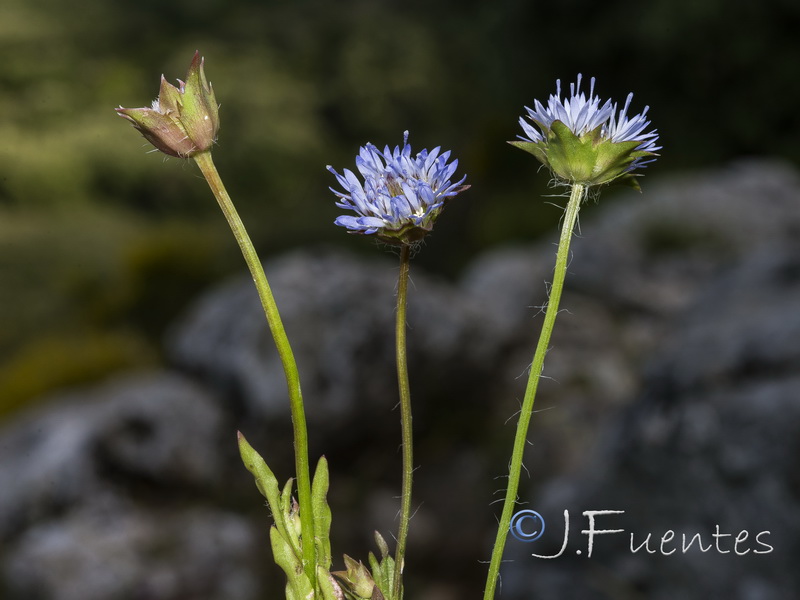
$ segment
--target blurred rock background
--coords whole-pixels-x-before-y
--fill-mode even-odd
[[[315,456],[325,452],[333,467],[334,549],[364,557],[373,530],[393,531],[399,466],[391,339],[395,265],[392,255],[337,229],[326,164],[349,167],[363,142],[396,145],[407,128],[414,148],[441,144],[454,152],[473,187],[453,204],[415,260],[410,314],[411,371],[418,443],[417,500],[409,560],[409,595],[429,600],[480,597],[499,488],[528,365],[552,266],[559,199],[540,200],[547,178],[528,157],[503,143],[516,135],[522,106],[552,93],[555,79],[595,75],[600,95],[621,99],[632,89],[637,111],[647,102],[666,148],[643,182],[644,195],[609,189],[584,211],[558,327],[546,368],[527,464],[532,476],[520,499],[552,511],[624,508],[635,531],[712,527],[774,529],[775,552],[759,557],[692,555],[655,559],[612,545],[590,560],[537,561],[530,546],[510,541],[502,597],[651,598],[784,598],[797,596],[798,486],[796,478],[799,239],[796,41],[800,10],[793,2],[498,2],[228,2],[114,3],[5,0],[0,7],[0,556],[0,598],[280,598],[282,578],[267,553],[268,514],[235,454],[235,430],[242,429],[283,479],[292,475],[290,433],[282,377],[240,257],[205,185],[192,166],[154,154],[111,108],[147,105],[157,92],[159,74],[180,78],[199,47],[223,108],[217,163],[263,256],[300,362]]]

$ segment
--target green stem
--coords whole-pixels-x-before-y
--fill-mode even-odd
[[[569,247],[581,203],[586,193],[586,185],[575,183],[572,188],[570,198],[565,212],[557,254],[555,269],[544,321],[530,371],[524,398],[516,431],[510,467],[508,484],[501,517],[491,559],[484,596],[484,600],[493,600],[505,544],[517,497],[524,452],[537,389],[557,314],[568,262]]]
[[[304,408],[297,366],[274,299],[260,260],[241,220],[221,180],[211,157],[211,152],[198,153],[194,158],[214,194],[237,241],[253,279],[283,366],[289,393],[294,436],[297,485],[300,508],[303,560],[304,570],[312,585],[312,589],[316,589],[316,564],[308,448],[308,438]]]
[[[402,596],[401,586],[405,550],[410,518],[413,469],[413,445],[411,405],[407,363],[406,336],[406,322],[407,288],[410,264],[410,246],[404,243],[401,248],[400,269],[398,280],[396,320],[396,358],[400,403],[403,458],[403,471],[400,520],[397,541],[393,587],[393,600],[400,600]]]

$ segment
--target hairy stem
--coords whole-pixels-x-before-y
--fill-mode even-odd
[[[402,484],[400,521],[397,540],[393,589],[393,600],[400,600],[402,596],[402,575],[405,550],[410,518],[413,469],[413,445],[411,405],[407,363],[406,336],[406,320],[407,290],[410,262],[410,246],[404,243],[401,248],[400,267],[398,279],[396,321],[396,357],[401,416],[403,477]]]
[[[303,560],[304,570],[312,584],[312,588],[316,590],[316,563],[308,449],[308,438],[305,414],[297,366],[274,299],[260,260],[241,220],[223,184],[212,160],[210,151],[195,154],[194,158],[215,196],[240,248],[254,281],[265,315],[282,363],[288,387],[293,427],[295,452],[297,485],[300,508]]]
[[[536,393],[557,314],[567,268],[570,242],[581,203],[586,193],[586,186],[576,183],[572,187],[570,198],[565,212],[557,254],[555,269],[544,321],[530,371],[516,432],[509,471],[508,485],[491,559],[484,596],[484,600],[493,600],[506,540],[517,497],[525,446]]]

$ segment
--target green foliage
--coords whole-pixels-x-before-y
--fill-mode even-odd
[[[572,78],[579,69],[598,76],[604,96],[623,97],[630,89],[651,106],[674,159],[706,162],[763,148],[765,136],[774,141],[769,151],[797,156],[785,121],[795,118],[790,98],[778,95],[755,113],[751,106],[762,104],[754,94],[791,75],[800,53],[786,28],[793,10],[790,3],[727,6],[721,0],[602,4],[581,0],[569,3],[405,3],[401,5],[350,0],[340,3],[306,0],[285,4],[252,2],[138,3],[118,12],[99,0],[85,0],[79,14],[92,16],[91,24],[59,2],[4,1],[0,48],[5,60],[0,89],[3,164],[9,164],[0,195],[8,202],[52,204],[94,201],[100,179],[109,184],[108,169],[115,171],[115,201],[137,204],[134,181],[162,179],[152,164],[161,158],[137,156],[111,109],[119,104],[143,106],[156,95],[160,72],[173,81],[185,71],[186,59],[198,46],[207,58],[207,73],[222,104],[220,142],[227,164],[252,202],[267,200],[275,211],[299,204],[320,206],[329,178],[321,167],[368,139],[380,144],[393,142],[409,127],[424,147],[447,141],[459,156],[470,156],[467,172],[484,171],[492,190],[505,185],[497,171],[509,155],[496,144],[517,134],[514,121],[523,104],[551,89],[555,77]],[[556,43],[565,29],[540,27],[540,23],[566,23],[581,44]],[[723,111],[713,121],[703,117],[707,109]],[[160,199],[172,197],[161,187]]]
[[[345,596],[348,600],[369,600],[374,599],[375,583],[368,569],[359,561],[357,561],[345,554],[344,559],[346,570],[335,574],[342,583]]]
[[[239,447],[243,463],[254,477],[258,490],[267,500],[274,522],[270,530],[270,538],[275,562],[284,572],[287,578],[286,595],[287,600],[304,600],[314,596],[312,584],[303,564],[302,538],[298,503],[292,498],[293,480],[289,479],[283,489],[279,492],[277,479],[264,460],[239,433]],[[329,478],[327,462],[323,456],[319,461],[312,483],[312,517],[314,525],[314,543],[317,549],[316,558],[317,562],[312,573],[316,573],[317,596],[325,600],[334,600],[338,598],[335,588],[339,588],[330,575],[331,558],[330,539],[331,511],[327,501]]]
[[[326,457],[321,457],[314,475],[312,485],[312,505],[315,536],[316,554],[318,565],[326,570],[330,569],[332,561],[330,537],[330,532],[332,517],[330,508],[327,502],[327,495],[329,487],[329,473]]]
[[[316,568],[318,596],[325,600],[340,600],[342,592],[348,600],[383,600],[393,597],[391,593],[395,566],[385,540],[376,532],[376,539],[381,555],[380,561],[371,552],[368,558],[372,573],[362,563],[344,555],[346,570],[332,573],[330,567],[332,562],[330,538],[331,512],[327,499],[329,476],[327,461],[323,456],[318,463],[312,483],[312,506],[317,563]],[[274,560],[287,576],[286,600],[307,600],[312,592],[312,587],[303,565],[302,541],[297,502],[292,498],[293,480],[289,479],[280,492],[277,479],[260,454],[239,433],[239,448],[243,464],[253,476],[258,490],[266,500],[273,517],[273,525],[270,529],[270,537]]]
[[[117,270],[110,276],[102,278],[87,276],[74,283],[75,294],[80,297],[80,305],[89,322],[108,325],[127,324],[138,328],[156,341],[167,325],[175,319],[183,308],[196,297],[197,293],[226,270],[226,259],[235,249],[228,253],[223,245],[227,239],[224,224],[206,225],[176,222],[143,223],[144,229],[119,251]]]
[[[703,166],[745,154],[783,155],[798,162],[796,94],[780,94],[780,82],[793,81],[800,54],[792,25],[798,17],[796,2],[726,3],[721,0],[657,0],[645,3],[576,1],[563,3],[449,1],[440,3],[300,0],[289,3],[219,0],[160,2],[145,0],[120,8],[103,0],[82,0],[79,8],[53,0],[4,0],[0,6],[0,350],[9,365],[22,350],[54,337],[126,336],[132,329],[156,352],[161,331],[193,294],[218,274],[240,267],[215,203],[192,165],[152,153],[112,111],[117,105],[144,106],[156,96],[162,72],[172,82],[185,73],[187,59],[198,48],[206,59],[206,73],[220,103],[220,133],[214,156],[257,246],[273,250],[320,241],[348,244],[357,252],[372,252],[330,224],[339,213],[327,188],[333,182],[324,165],[347,164],[360,143],[398,144],[408,128],[415,146],[451,148],[473,188],[453,202],[419,259],[421,266],[453,275],[480,248],[511,240],[528,240],[552,229],[562,213],[538,199],[544,189],[535,164],[503,143],[520,133],[516,120],[526,104],[551,92],[554,79],[571,80],[578,72],[597,77],[601,96],[621,98],[634,90],[637,111],[647,103],[665,148],[649,179],[676,167]],[[580,43],[563,43],[564,34]],[[171,224],[182,220],[185,232]]]
[[[379,560],[371,551],[368,557],[369,569],[362,563],[344,554],[345,570],[332,573],[341,584],[341,589],[347,600],[384,600],[403,597],[403,587],[397,596],[393,595],[394,586],[395,562],[383,537],[376,530],[375,540],[380,552],[381,557]]]
[[[388,545],[382,536],[376,530],[375,535],[375,540],[380,552],[380,561],[371,551],[369,554],[369,562],[374,580],[377,587],[385,598],[389,598],[393,597],[393,592],[395,568],[395,563],[389,552]],[[402,586],[400,597],[402,598]]]
[[[588,186],[603,185],[611,183],[626,183],[639,190],[634,174],[626,174],[626,169],[637,158],[652,154],[644,151],[635,151],[640,142],[615,142],[601,139],[601,127],[577,137],[562,121],[554,121],[547,135],[547,139],[539,142],[513,141],[510,144],[533,155],[559,179],[570,182],[578,182]]]
[[[199,291],[224,270],[227,253],[220,251],[221,241],[228,234],[216,220],[213,226],[165,221],[154,223],[123,210],[88,211],[81,209],[59,214],[57,221],[43,212],[0,210],[0,354],[0,415],[22,406],[27,400],[65,386],[90,382],[116,371],[159,363],[159,342],[164,329]],[[230,252],[231,264],[236,257],[234,249]]]
[[[114,372],[149,366],[156,362],[156,351],[136,333],[123,332],[85,332],[75,335],[56,335],[37,338],[19,348],[15,354],[0,367],[0,418],[21,407],[29,399],[39,397],[51,391],[93,382]]]

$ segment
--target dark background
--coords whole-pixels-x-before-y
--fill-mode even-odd
[[[439,145],[452,151],[472,188],[453,201],[415,262],[422,269],[453,279],[480,251],[503,244],[531,241],[553,230],[560,213],[541,200],[548,179],[531,157],[504,144],[517,136],[523,107],[554,92],[556,79],[571,83],[578,72],[597,78],[597,93],[621,102],[633,90],[635,112],[649,104],[653,124],[661,133],[662,157],[647,169],[642,188],[672,174],[714,167],[745,156],[770,156],[800,162],[797,117],[800,8],[794,1],[657,0],[648,2],[422,2],[298,0],[292,3],[208,0],[62,3],[51,0],[4,0],[0,12],[0,419],[56,390],[95,382],[119,372],[162,364],[164,330],[196,295],[224,276],[242,270],[241,260],[210,193],[193,165],[150,152],[143,139],[112,111],[115,106],[146,106],[156,96],[161,73],[171,81],[183,76],[196,48],[206,57],[206,72],[220,103],[221,128],[214,158],[263,258],[306,245],[335,244],[365,256],[380,252],[368,241],[347,235],[331,224],[339,212],[327,187],[335,182],[324,166],[351,167],[360,144],[396,145],[408,129],[414,150]],[[587,212],[615,204],[616,192],[611,188]]]
[[[289,3],[200,1],[119,3],[86,0],[76,3],[7,0],[0,11],[0,108],[0,354],[0,414],[49,389],[92,379],[119,368],[158,361],[158,340],[163,327],[194,293],[223,273],[242,268],[209,193],[191,165],[156,154],[111,111],[116,106],[145,106],[157,95],[159,74],[182,79],[195,48],[202,52],[221,107],[221,127],[215,160],[263,255],[294,247],[329,241],[366,254],[375,249],[331,225],[337,214],[325,165],[352,166],[359,144],[396,145],[408,128],[414,149],[439,145],[452,150],[473,189],[454,202],[417,261],[426,268],[452,277],[480,250],[501,243],[532,239],[550,230],[559,216],[539,199],[547,179],[530,157],[504,144],[520,132],[516,121],[524,106],[553,92],[556,78],[572,82],[578,72],[598,78],[598,94],[621,101],[634,90],[634,111],[648,103],[664,149],[645,179],[715,165],[739,156],[766,155],[800,159],[796,141],[799,49],[794,36],[800,17],[796,3],[695,0],[637,2],[331,2],[304,0]],[[52,362],[64,347],[71,348],[69,362]],[[611,189],[602,204],[615,200]]]

